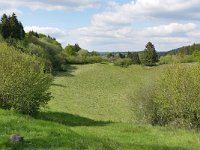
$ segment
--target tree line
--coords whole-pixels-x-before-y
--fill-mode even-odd
[[[116,54],[114,53],[109,53],[107,56],[107,57],[111,63],[112,61],[115,65],[127,67],[128,65],[135,64],[141,64],[147,66],[155,66],[158,61],[158,55],[155,49],[155,46],[150,42],[148,42],[145,47],[144,51],[142,52],[129,52],[126,54],[120,53],[120,52]]]

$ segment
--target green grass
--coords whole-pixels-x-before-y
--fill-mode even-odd
[[[124,150],[125,149],[129,150],[131,149],[138,150],[142,149],[153,150],[167,149],[171,150],[194,149],[198,149],[200,145],[200,134],[194,131],[177,130],[168,128],[156,127],[140,125],[136,125],[125,123],[113,123],[100,121],[96,121],[86,118],[78,116],[67,114],[63,114],[59,116],[51,114],[49,115],[58,118],[56,120],[46,117],[48,114],[43,114],[38,118],[35,119],[33,118],[17,114],[13,112],[0,110],[0,149],[15,149],[19,150],[28,149],[38,149],[36,150],[44,149],[48,150],[63,149],[63,150],[70,149],[92,149],[90,150],[96,149],[100,150],[104,149],[107,150],[111,149],[113,150],[120,149]],[[9,139],[10,134],[19,134],[23,136],[25,140],[24,143],[18,145],[10,144]]]
[[[53,94],[54,98],[49,105],[51,111],[73,113],[71,114],[76,114],[97,120],[111,121],[120,122],[134,122],[134,114],[132,104],[133,104],[132,99],[136,91],[153,79],[156,75],[155,71],[158,68],[146,68],[139,66],[132,66],[128,68],[123,68],[109,65],[97,64],[92,65],[87,65],[71,66],[71,71],[67,73],[59,73],[56,78],[51,90]]]
[[[163,67],[147,68],[139,66],[132,66],[128,68],[122,68],[104,64],[105,65],[95,64],[96,65],[70,66],[68,73],[59,73],[56,77],[51,89],[54,99],[49,103],[48,108],[44,109],[38,116],[34,118],[14,113],[13,111],[8,111],[0,110],[0,149],[15,149],[19,150],[28,149],[44,149],[49,150],[62,149],[60,150],[72,149],[76,150],[78,149],[105,150],[110,149],[115,150],[119,149],[126,150],[144,150],[142,149],[153,150],[168,149],[170,150],[199,149],[200,145],[200,133],[193,130],[186,130],[174,129],[163,127],[153,127],[149,125],[138,125],[134,124],[134,112],[132,108],[133,103],[132,98],[137,90],[148,83],[150,79],[155,78]],[[19,134],[23,136],[25,140],[24,143],[18,145],[14,145],[9,142],[9,136],[12,134]]]

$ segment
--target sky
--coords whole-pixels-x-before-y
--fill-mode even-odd
[[[81,47],[90,51],[94,50],[99,52],[112,51],[139,51],[144,50],[146,43],[150,41],[154,44],[157,51],[166,51],[187,45],[200,42],[200,8],[199,10],[200,0],[0,0],[0,16],[4,13],[9,14],[15,12],[22,23],[26,32],[31,31],[31,30],[49,35],[56,38],[64,47],[69,44],[73,44],[78,43]]]

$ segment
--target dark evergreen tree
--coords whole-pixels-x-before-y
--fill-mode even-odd
[[[94,51],[90,52],[90,55],[93,56],[100,56],[100,54],[98,52]]]
[[[158,56],[154,46],[151,42],[148,42],[144,51],[142,55],[142,63],[147,66],[151,66],[155,65],[155,64],[158,60]]]
[[[34,36],[38,38],[39,38],[39,34],[37,32],[31,31],[29,32],[28,33],[28,37]]]
[[[4,13],[1,19],[0,28],[0,32],[4,39],[5,37],[5,39],[8,38],[10,35],[10,28],[9,19],[7,15],[5,14]]]
[[[117,54],[119,55],[119,58],[125,58],[125,55],[121,53]]]
[[[75,44],[74,47],[74,51],[77,52],[81,50],[80,46],[77,44]]]
[[[17,16],[16,17],[15,13],[13,13],[12,16],[9,17],[10,31],[10,37],[16,39],[23,39],[25,36],[25,31],[24,31],[22,23],[18,21]]]
[[[127,57],[128,58],[130,58],[131,59],[133,64],[140,64],[141,62],[139,56],[137,52],[128,52]]]
[[[1,19],[1,23],[0,23],[1,25],[0,32],[3,37],[3,38],[7,39],[8,38],[18,39],[20,40],[24,38],[25,36],[25,31],[24,31],[22,23],[18,21],[17,17],[14,12],[12,15],[8,17],[6,14],[3,15]]]

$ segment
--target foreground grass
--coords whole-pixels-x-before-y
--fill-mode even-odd
[[[152,68],[146,68],[139,66],[132,66],[128,68],[123,68],[107,65],[96,64],[94,65],[87,65],[81,66],[77,65],[69,67],[69,72],[65,73],[59,73],[56,77],[51,89],[54,99],[50,102],[48,107],[35,118],[17,114],[11,111],[6,111],[0,110],[0,149],[15,149],[19,150],[28,149],[44,149],[49,150],[62,149],[60,150],[72,149],[76,150],[81,149],[110,150],[125,149],[141,150],[145,149],[150,150],[171,149],[169,150],[186,149],[199,149],[200,145],[200,133],[193,131],[182,130],[158,127],[154,127],[146,125],[134,125],[134,111],[131,106],[135,103],[131,100],[136,91],[147,84],[157,76],[162,69],[158,67]],[[9,142],[9,136],[12,134],[19,134],[25,137],[25,142],[19,145],[14,145]]]
[[[52,119],[45,118],[42,113],[37,119],[21,115],[14,114],[13,112],[0,110],[0,149],[44,149],[48,150],[63,149],[63,150],[70,149],[100,149],[98,150],[105,149],[114,149],[112,150],[121,149],[132,149],[136,150],[145,149],[151,150],[170,149],[174,150],[183,149],[198,149],[200,146],[200,134],[194,131],[188,131],[157,127],[147,126],[142,126],[124,123],[120,123],[100,122],[78,116],[68,115],[64,118],[57,118],[57,121],[49,121]],[[8,140],[10,135],[16,133],[24,136],[25,140],[23,144],[17,145],[10,144]],[[83,120],[86,124],[81,124]]]

